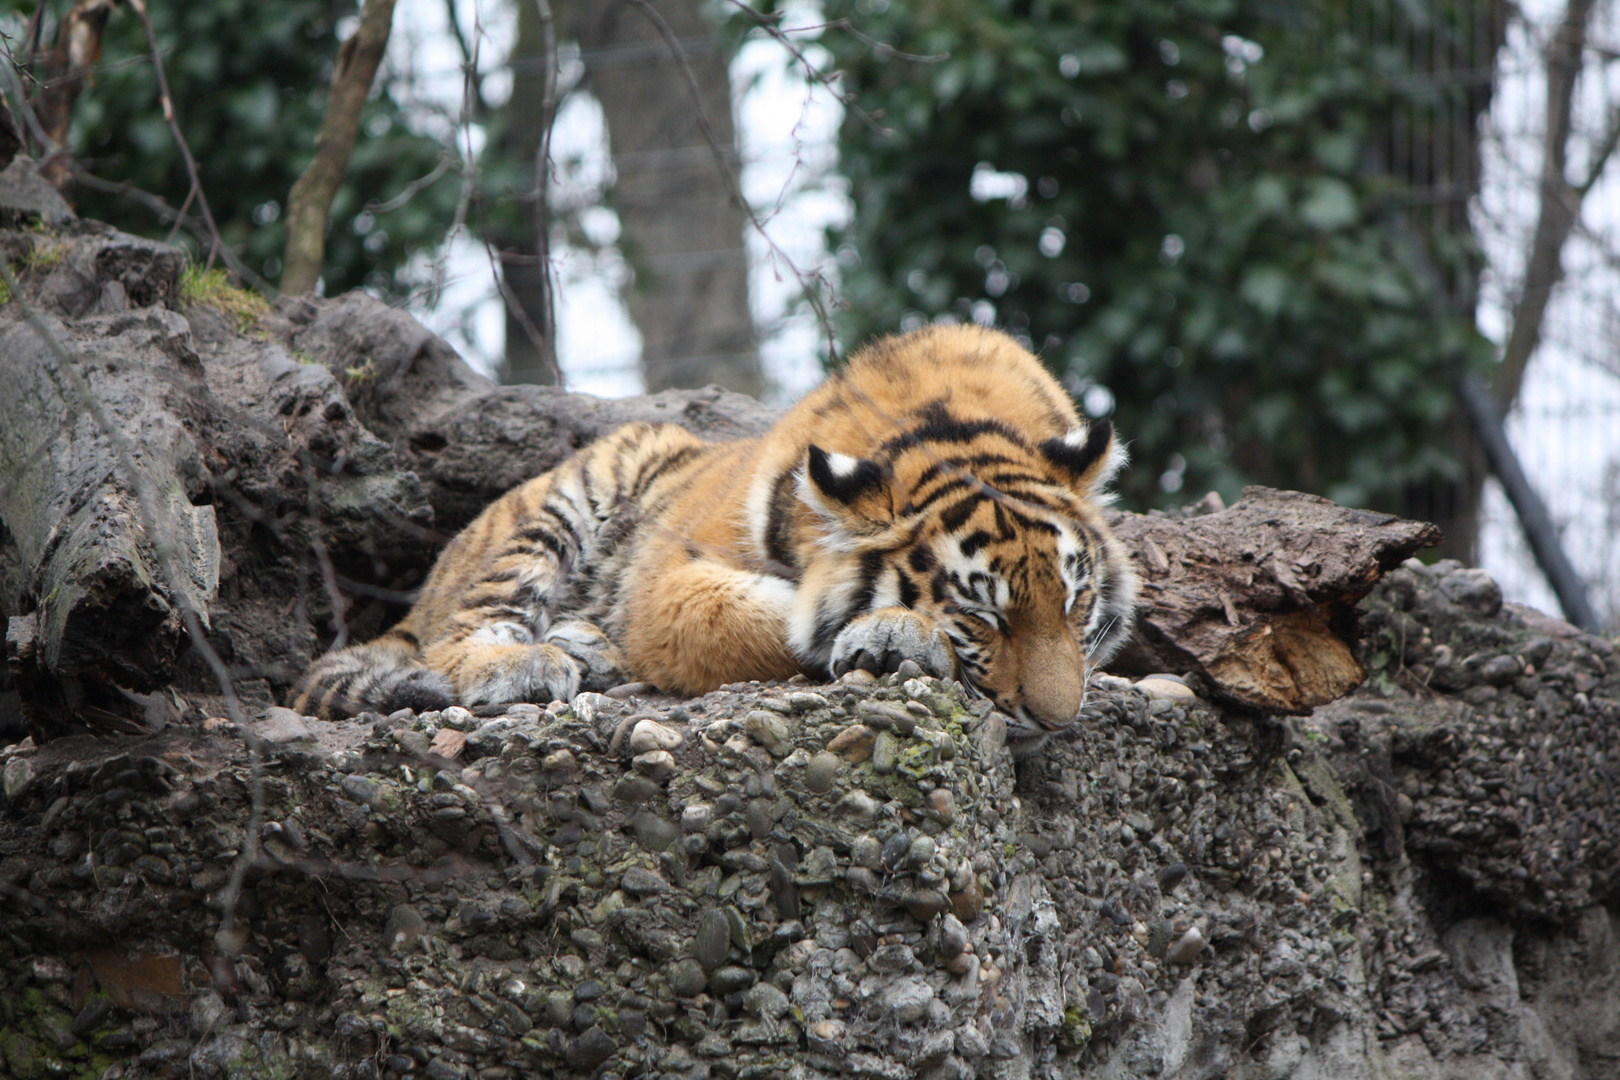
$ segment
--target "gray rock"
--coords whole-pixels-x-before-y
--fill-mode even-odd
[[[1449,599],[1482,617],[1492,618],[1502,609],[1503,599],[1500,587],[1486,570],[1475,568],[1461,568],[1446,574],[1440,581],[1440,589]]]
[[[767,1019],[776,1019],[785,1015],[791,1007],[791,1003],[786,994],[770,983],[757,983],[743,994],[743,1007],[754,1015]]]
[[[724,963],[730,949],[730,933],[728,921],[724,913],[715,907],[704,913],[699,923],[693,947],[693,957],[702,967],[705,972],[712,972]]]
[[[427,922],[414,906],[407,904],[395,904],[389,911],[383,929],[383,943],[389,952],[397,956],[413,951],[428,929]]]
[[[715,994],[728,994],[743,990],[753,985],[758,977],[752,970],[740,966],[732,965],[718,968],[709,976],[709,987]]]
[[[878,999],[878,1003],[886,1016],[901,1024],[912,1023],[922,1018],[935,998],[934,992],[921,978],[903,978],[895,981],[882,991]]]
[[[670,984],[675,993],[683,997],[691,997],[703,991],[707,984],[707,976],[702,965],[695,959],[689,958],[677,962],[670,970]]]
[[[7,223],[37,221],[50,227],[63,227],[77,220],[74,211],[52,184],[39,175],[37,163],[27,156],[18,154],[0,173],[0,221]]]
[[[569,1043],[566,1054],[566,1058],[570,1067],[577,1070],[590,1070],[608,1060],[617,1051],[617,1043],[599,1026],[594,1026]]]

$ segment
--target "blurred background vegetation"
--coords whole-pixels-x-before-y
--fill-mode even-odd
[[[1183,503],[1213,488],[1232,501],[1246,482],[1291,487],[1443,524],[1450,554],[1474,558],[1487,470],[1454,393],[1463,372],[1480,372],[1511,409],[1563,266],[1560,244],[1583,235],[1581,207],[1613,152],[1603,80],[1616,58],[1616,0],[1576,0],[1535,12],[1497,0],[848,0],[744,6],[736,0],[401,0],[390,57],[368,104],[349,177],[332,210],[324,290],[364,287],[402,304],[439,296],[452,241],[484,243],[504,315],[506,378],[541,382],[572,292],[555,270],[560,258],[609,259],[605,279],[640,337],[641,387],[722,383],[753,393],[769,387],[756,348],[772,331],[758,292],[771,278],[825,317],[798,352],[834,359],[869,337],[944,318],[995,324],[1028,341],[1092,415],[1114,415],[1136,462],[1123,481],[1125,505],[1138,509]],[[355,2],[201,0],[151,8],[180,115],[224,236],[256,273],[277,280],[285,193],[311,156],[337,49],[356,21]],[[844,201],[820,252],[794,261],[766,236],[784,197],[743,199],[750,162],[742,122],[765,77],[737,57],[763,39],[804,85],[842,109],[834,161],[820,166],[822,186]],[[114,11],[94,83],[77,105],[70,149],[90,171],[182,203],[189,183],[159,109],[144,37],[135,19]],[[1507,57],[1538,59],[1541,140],[1517,151],[1535,235],[1494,263],[1481,224],[1481,182]],[[79,188],[71,193],[81,213],[156,236],[169,228],[130,200]],[[15,2],[1,26],[13,55],[25,57],[34,2]],[[585,114],[608,145],[595,173],[569,132]],[[418,64],[427,49],[448,50],[453,75],[425,94]],[[1536,207],[1574,205],[1574,222],[1544,238]],[[1494,291],[1507,322],[1480,333],[1481,297]],[[42,41],[72,0],[45,0]],[[1616,571],[1610,544],[1589,577]],[[1529,333],[1528,352],[1515,362],[1510,339]],[[1564,174],[1582,162],[1592,183]]]

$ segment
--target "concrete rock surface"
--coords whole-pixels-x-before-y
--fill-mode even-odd
[[[1599,1077],[1620,1050],[1620,940],[1613,911],[1609,737],[1620,692],[1611,645],[1511,604],[1487,620],[1442,588],[1453,567],[1401,568],[1364,603],[1366,687],[1304,719],[1242,714],[1114,681],[1040,758],[1016,767],[1002,743],[1006,720],[950,682],[892,676],[819,686],[738,684],[686,702],[642,691],[476,716],[464,709],[309,725],[313,740],[249,746],[228,723],[82,746],[77,739],[12,749],[37,777],[0,810],[0,959],[9,978],[0,1048],[12,1075],[184,1076],[511,1077],[534,1075],[1064,1077]],[[826,751],[851,726],[890,712],[914,718],[886,771]],[[628,733],[655,723],[675,769],[656,779],[636,770]],[[1522,674],[1500,687],[1476,677],[1492,656],[1515,656]],[[466,737],[456,762],[426,752],[443,730]],[[761,744],[757,712],[783,718],[781,725]]]

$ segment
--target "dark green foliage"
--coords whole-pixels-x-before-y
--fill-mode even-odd
[[[337,19],[358,13],[357,3],[299,0],[268,4],[236,0],[149,5],[182,129],[198,161],[202,184],[224,238],[251,267],[275,283],[285,243],[283,212],[290,187],[312,157],[338,47]],[[325,282],[328,295],[363,285],[388,293],[402,286],[394,277],[411,251],[437,244],[449,224],[457,192],[454,171],[394,211],[374,216],[364,213],[365,204],[382,202],[433,170],[443,151],[437,142],[409,131],[385,86],[366,106],[348,177],[333,203],[327,240]],[[177,207],[186,197],[190,180],[163,116],[145,35],[133,13],[120,7],[109,23],[100,71],[78,102],[72,138],[73,151],[92,172],[160,195]],[[142,206],[80,187],[72,194],[80,213],[144,235],[164,236],[168,228]]]
[[[1381,5],[1312,0],[1282,5],[1271,0],[921,0],[916,3],[828,0],[828,19],[846,17],[865,34],[912,53],[950,55],[938,64],[906,63],[834,30],[823,37],[859,105],[877,115],[887,134],[848,116],[839,149],[854,201],[853,221],[839,243],[847,342],[939,316],[986,317],[1028,340],[1081,397],[1095,384],[1115,395],[1117,428],[1131,441],[1135,463],[1123,484],[1129,503],[1180,502],[1214,486],[1230,499],[1246,481],[1318,491],[1344,503],[1395,505],[1410,486],[1444,477],[1455,467],[1441,437],[1452,408],[1451,378],[1479,347],[1467,302],[1448,297],[1440,282],[1472,279],[1473,241],[1466,232],[1399,227],[1408,187],[1382,164],[1397,106],[1417,115],[1391,88],[1405,85],[1404,50],[1368,44],[1375,10],[1384,40],[1401,40],[1399,20],[1430,17],[1421,0],[1396,19]],[[976,199],[970,195],[975,166],[1023,177],[1022,195]],[[1453,101],[1452,116],[1480,105]]]

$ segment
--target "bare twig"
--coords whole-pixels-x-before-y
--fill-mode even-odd
[[[361,113],[385,51],[391,27],[394,0],[365,0],[358,29],[340,48],[329,101],[316,142],[316,153],[305,171],[294,184],[288,200],[287,242],[282,281],[283,292],[295,295],[313,291],[319,279],[324,256],[325,236],[331,203],[347,171],[358,132]]]
[[[845,109],[878,134],[892,134],[891,130],[885,127],[850,94],[839,85],[838,72],[824,72],[813,63],[793,39],[794,35],[811,31],[842,30],[871,48],[881,56],[916,63],[938,63],[948,59],[950,54],[919,54],[904,52],[862,33],[846,18],[817,25],[784,29],[777,25],[780,16],[773,16],[755,9],[743,0],[727,0],[728,4],[751,20],[755,26],[781,45],[803,69],[810,81],[825,87]]]
[[[306,487],[306,505],[310,542],[332,610],[331,625],[334,635],[331,650],[342,649],[347,642],[348,630],[344,612],[345,598],[337,582],[336,571],[325,543],[320,534],[320,509],[314,462],[308,451],[301,449],[298,454]]]
[[[424,176],[409,182],[399,194],[390,199],[380,202],[373,200],[366,203],[364,207],[365,212],[374,215],[389,213],[406,205],[418,194],[435,183],[457,165],[453,154],[444,151],[432,170]]]
[[[227,247],[221,238],[201,183],[195,160],[179,126],[158,43],[147,10],[145,0],[129,0],[143,27],[149,46],[165,118],[186,166],[191,184],[210,235],[210,250],[208,265],[212,266],[213,258]]]

